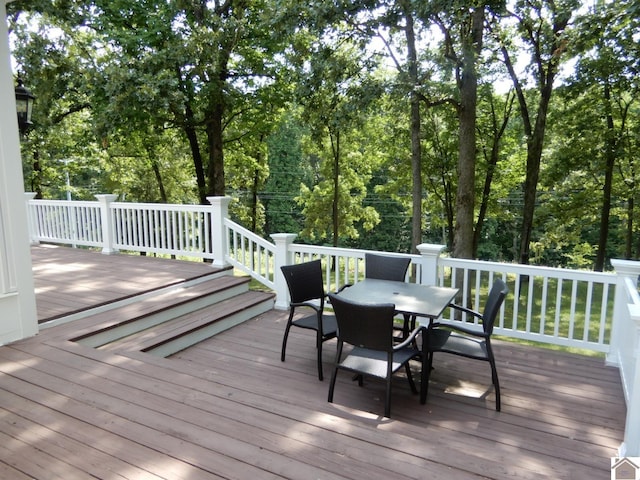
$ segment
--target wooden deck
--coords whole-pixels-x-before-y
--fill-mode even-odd
[[[213,270],[210,265],[203,262],[174,261],[149,256],[105,255],[85,249],[76,249],[47,245],[31,247],[38,316],[39,323],[44,322],[116,301],[121,301],[136,295],[177,284],[183,281],[211,274]]]
[[[317,381],[313,340],[307,331],[292,330],[285,363],[278,356],[287,312],[272,311],[166,359],[138,352],[122,354],[87,347],[70,341],[75,329],[91,323],[89,318],[42,330],[38,336],[0,348],[0,478],[15,479],[226,479],[468,479],[610,478],[610,460],[622,440],[626,414],[618,371],[604,366],[602,360],[502,342],[495,345],[503,396],[503,412],[495,412],[488,365],[447,355],[437,357],[427,404],[421,406],[402,377],[394,382],[391,419],[383,418],[383,385],[369,380],[362,389],[346,375],[339,376],[333,405],[326,402],[328,381]],[[135,275],[111,266],[117,257],[96,254],[100,281],[109,286],[135,276],[144,290],[159,276],[158,263],[149,268],[146,258],[127,258],[126,267],[135,269]],[[39,308],[46,308],[47,289],[38,273],[54,256],[34,256]],[[49,275],[58,289],[82,291],[82,286],[74,285],[77,275]],[[334,352],[331,341],[325,349],[325,370],[327,378]],[[96,302],[102,302],[99,289],[89,292]],[[66,248],[60,255],[80,253]],[[69,302],[69,310],[80,308]]]

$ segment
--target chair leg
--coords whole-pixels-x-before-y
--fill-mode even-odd
[[[386,380],[386,385],[385,406],[385,417],[390,418],[390,414],[391,392],[391,379],[392,375],[389,373]]]
[[[500,388],[497,370],[496,366],[495,359],[490,341],[487,341],[487,348],[488,360],[490,364],[491,368],[492,382],[494,386],[496,401],[495,409],[499,412],[501,409],[501,399]]]
[[[323,339],[322,332],[318,330],[317,332],[317,351],[318,377],[320,381],[323,381],[323,364],[322,351]]]
[[[405,363],[405,368],[408,380],[411,390],[413,394],[417,394],[418,393],[413,377],[410,367],[409,362]]]
[[[491,357],[490,362],[492,374],[492,380],[494,387],[495,391],[496,403],[496,411],[501,411],[501,401],[500,388],[497,371],[495,363],[495,360]]]
[[[428,387],[433,358],[433,352],[428,352],[423,359],[423,363],[421,376],[420,401],[421,404],[425,404],[426,402],[428,391]]]
[[[338,369],[336,366],[333,371],[330,382],[330,386],[328,396],[328,402],[331,403],[333,402],[334,391],[337,374]]]
[[[285,355],[287,342],[290,329],[292,325],[292,319],[293,315],[291,313],[287,322],[283,339],[281,351],[281,361],[284,362],[285,360]]]
[[[332,373],[329,390],[328,397],[328,402],[332,403],[333,401],[334,391],[335,385],[338,369],[338,365],[340,361],[343,344],[339,341],[337,348],[336,358],[335,362],[335,366]]]

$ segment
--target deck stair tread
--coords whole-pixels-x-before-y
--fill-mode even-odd
[[[125,351],[129,350],[148,351],[181,337],[207,327],[263,303],[268,302],[275,296],[271,293],[256,291],[249,291],[225,300],[215,304],[162,323],[153,327],[128,336],[105,345],[99,348],[109,350]],[[272,303],[267,303],[267,309],[271,309]]]
[[[248,291],[249,278],[228,275],[220,277],[215,277],[210,280],[202,281],[195,284],[185,283],[153,296],[149,296],[134,303],[88,317],[79,321],[75,321],[67,327],[75,332],[72,341],[79,341],[113,329],[117,328],[171,308],[176,308],[206,297],[211,295],[224,293],[229,296]],[[63,329],[56,327],[58,334],[63,333]]]

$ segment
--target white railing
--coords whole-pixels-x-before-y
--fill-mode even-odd
[[[636,262],[620,260],[612,260],[612,264],[618,273],[618,281],[616,292],[612,338],[611,347],[607,355],[609,364],[619,367],[627,409],[626,426],[624,441],[620,449],[620,456],[640,457],[640,296],[638,292],[638,277],[640,273],[640,262]]]
[[[460,292],[457,302],[479,310],[494,279],[503,278],[511,290],[500,312],[495,331],[504,336],[606,353],[608,363],[620,369],[627,405],[640,405],[640,303],[636,284],[640,269],[640,262],[612,261],[617,273],[603,273],[448,258],[442,255],[443,245],[419,245],[420,254],[412,255],[407,281],[458,287]],[[132,204],[116,201],[114,195],[100,195],[97,202],[77,202],[36,200],[28,193],[28,211],[32,242],[50,242],[101,248],[105,254],[122,250],[210,259],[214,266],[233,266],[276,292],[276,308],[287,308],[288,291],[280,270],[280,266],[318,258],[323,260],[327,291],[335,291],[345,284],[354,283],[364,276],[364,250],[295,244],[296,234],[272,234],[273,244],[228,219],[229,197],[209,197],[210,206],[194,205]],[[628,408],[627,430],[621,451],[629,456],[640,456],[640,408]],[[442,321],[476,321],[470,318],[454,318],[451,312]]]
[[[29,197],[28,204],[31,243],[41,242],[66,244],[76,246],[101,248],[106,253],[124,251],[159,254],[190,258],[207,259],[214,259],[212,244],[212,206],[133,203],[115,202],[116,195],[98,195],[98,201],[79,201],[37,200]]]
[[[234,267],[251,276],[269,288],[275,290],[276,288],[275,253],[275,246],[271,243],[256,235],[252,232],[228,219],[224,220],[227,257],[226,258]]]
[[[295,235],[285,234],[273,235],[274,243],[269,242],[230,220],[227,210],[229,199],[225,197],[210,197],[211,205],[176,205],[115,202],[115,196],[102,194],[97,202],[75,202],[28,199],[32,228],[31,241],[63,243],[79,246],[102,247],[104,253],[125,251],[212,260],[216,266],[231,265],[277,292],[276,307],[287,308],[288,289],[279,271],[279,266],[319,258],[324,261],[326,291],[334,291],[346,284],[354,283],[364,276],[364,250],[295,244]],[[449,258],[441,256],[442,246],[421,245],[421,254],[410,255],[412,263],[406,280],[419,283],[458,287],[461,293],[456,301],[475,309],[480,309],[494,279],[499,277],[506,281],[511,292],[502,308],[496,326],[496,333],[505,336],[602,352],[609,352],[617,275],[613,274]],[[461,321],[475,321],[462,316]]]
[[[423,245],[421,255],[402,255],[411,257],[412,265],[407,276],[408,281],[460,288],[460,293],[456,302],[481,311],[487,293],[496,278],[501,278],[509,285],[510,292],[497,320],[495,331],[498,335],[607,353],[609,348],[616,278],[614,274],[449,258],[440,256],[441,246]],[[288,263],[297,263],[314,259],[322,259],[325,275],[325,290],[335,291],[345,284],[354,283],[364,276],[364,250],[312,246],[290,243]],[[474,318],[454,318],[454,312],[449,310],[447,321],[478,321]],[[391,252],[385,255],[399,255]]]
[[[119,202],[115,202],[110,205],[114,235],[113,243],[114,249],[169,255],[213,259],[213,252],[211,241],[211,207],[200,205],[136,204]]]
[[[28,206],[31,241],[58,243],[80,246],[95,247],[102,247],[104,242],[102,236],[102,219],[99,202],[78,201],[74,202],[51,200],[31,200]]]
[[[451,258],[441,258],[439,264],[439,284],[460,287],[461,295],[457,301],[477,310],[481,309],[484,298],[496,278],[502,278],[509,287],[510,291],[496,321],[495,331],[498,335],[601,352],[609,350],[616,278],[616,274],[468,260]]]

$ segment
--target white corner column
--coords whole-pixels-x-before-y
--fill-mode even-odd
[[[0,0],[0,104],[4,106],[0,113],[0,344],[4,344],[34,335],[38,332],[37,318],[26,207],[24,196],[22,166],[13,81],[11,70],[8,31],[6,20],[6,0]]]
[[[118,253],[118,249],[114,247],[115,239],[115,231],[112,212],[111,205],[117,199],[117,195],[113,194],[97,194],[96,197],[100,204],[102,235],[103,246],[102,250],[102,254],[109,255]]]
[[[214,258],[212,266],[218,268],[226,268],[229,264],[226,258],[228,253],[227,248],[227,241],[226,230],[224,222],[228,217],[228,209],[231,201],[231,197],[225,196],[211,196],[206,198],[212,206],[211,221],[211,240]]]
[[[279,233],[270,235],[275,244],[274,275],[276,298],[274,307],[277,309],[287,309],[289,306],[289,293],[286,281],[281,270],[281,266],[293,264],[293,258],[289,251],[289,247],[294,241],[298,234]]]

